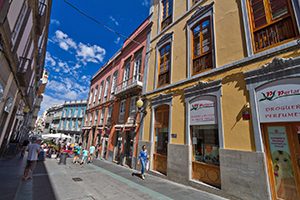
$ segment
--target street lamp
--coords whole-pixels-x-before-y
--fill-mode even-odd
[[[148,99],[144,96],[142,96],[137,102],[137,104],[136,104],[138,108],[138,112],[143,113],[145,116],[147,113],[146,109],[149,103],[149,99]]]

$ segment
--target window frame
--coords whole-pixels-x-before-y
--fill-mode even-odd
[[[98,104],[97,105],[101,104],[101,102],[102,98],[101,100],[103,89],[104,83],[104,79],[100,84],[99,92],[98,97]]]
[[[126,60],[124,66],[123,75],[122,88],[124,88],[128,86],[129,84],[130,75],[131,67],[131,62],[130,58],[127,62]],[[127,74],[125,74],[127,69],[129,70],[128,73],[128,78],[127,76],[126,78]]]
[[[255,54],[258,56],[268,54],[282,50],[286,48],[292,47],[296,45],[298,45],[296,40],[292,41],[288,41],[284,43],[278,43],[278,45],[267,48],[258,52],[255,52],[254,49],[255,48],[253,42],[253,32],[250,26],[250,22],[248,4],[247,0],[241,0],[241,7],[243,20],[245,35],[247,50],[248,57],[252,56]],[[296,24],[295,29],[297,28],[296,33],[298,33],[299,35],[300,29],[300,5],[299,1],[295,0],[290,0],[291,3],[293,8],[293,14],[296,20]]]
[[[90,96],[89,101],[89,108],[91,108],[93,97],[94,88],[93,87],[90,91],[90,95],[88,96]]]
[[[172,81],[171,82],[172,78],[172,58],[173,58],[172,54],[173,50],[172,52],[173,43],[172,45],[173,37],[173,32],[169,32],[171,33],[164,34],[160,40],[158,41],[156,51],[156,59],[155,76],[155,86],[154,84],[155,89],[160,88],[167,85],[170,85]],[[158,79],[160,72],[159,74],[160,66],[160,49],[166,45],[169,44],[170,44],[170,56],[169,73],[169,82],[170,83],[159,86],[158,85]]]
[[[111,76],[108,76],[106,79],[105,87],[103,97],[103,103],[107,102],[109,91],[110,80]]]
[[[111,84],[110,99],[111,100],[114,98],[115,94],[115,90],[117,85],[118,71],[117,69],[113,74]]]
[[[140,77],[142,74],[142,62],[143,58],[142,56],[142,52],[141,52],[137,54],[134,59],[133,75],[133,82],[140,81],[142,81],[142,77]],[[139,61],[140,61],[139,63],[138,61]],[[138,63],[137,65],[137,61]]]
[[[92,101],[93,108],[96,104],[96,99],[98,92],[98,84],[95,88],[95,91],[93,97],[94,95],[93,99],[93,103]]]
[[[125,118],[126,108],[126,104],[127,100],[125,99],[121,101],[120,102],[119,109],[119,113],[118,122],[121,123],[125,123]],[[123,120],[120,120],[122,115],[124,115]],[[124,106],[124,110],[123,107],[122,106]]]
[[[160,18],[161,22],[159,23],[160,29],[161,31],[165,29],[171,24],[173,23],[173,15],[174,1],[172,0],[161,0],[160,3],[161,10],[160,14],[161,12],[161,16]],[[167,8],[165,9],[166,11],[166,16],[164,19],[164,2],[168,2],[166,4]],[[171,14],[170,14],[167,12],[169,8],[170,4],[171,1],[172,6],[171,10],[172,8]],[[168,25],[163,25],[163,23],[164,23],[168,20],[169,20],[170,17],[170,23],[166,24]]]
[[[170,84],[170,65],[171,61],[170,63],[171,57],[171,45],[172,44],[168,43],[166,44],[159,49],[159,57],[158,74],[157,80],[158,82],[158,87],[160,87]],[[160,76],[166,75],[164,74],[168,74],[169,79],[169,83],[166,82],[166,81],[162,84],[161,85],[159,84],[160,80]],[[162,55],[164,56],[163,61],[164,62],[163,67],[164,69],[161,73],[161,60],[162,60],[161,56],[162,56],[160,52],[162,51],[163,50],[166,52]],[[166,64],[167,60],[169,63],[169,67],[167,70],[166,67],[167,65]],[[169,60],[166,59],[167,55],[167,52],[168,52],[169,54],[169,58],[170,56]],[[167,51],[167,49],[168,45],[169,46],[169,50]]]
[[[253,18],[253,14],[252,7],[250,1],[252,0],[246,0],[248,17],[249,21],[248,21],[250,28],[251,39],[254,53],[258,53],[275,47],[289,42],[296,39],[297,38],[299,38],[299,28],[297,25],[296,20],[295,11],[293,8],[292,1],[290,0],[285,0],[287,9],[287,13],[275,19],[272,19],[271,3],[267,0],[262,0],[264,7],[263,7],[265,14],[266,22],[267,23],[257,28],[255,28],[255,22]],[[256,32],[260,30],[266,30],[266,28],[286,19],[290,17],[291,19],[291,25],[294,30],[295,34],[295,36],[282,41],[275,44],[270,45],[257,50],[256,49],[254,34]],[[296,29],[297,29],[298,27],[298,32]]]
[[[187,70],[188,74],[188,78],[198,76],[202,73],[206,71],[211,70],[217,67],[216,54],[215,34],[214,19],[214,2],[211,3],[206,5],[198,8],[191,17],[191,18],[187,20],[187,29],[189,32],[189,34],[187,34],[187,41],[188,49],[187,53],[188,59],[187,65],[188,69]],[[193,42],[192,31],[194,27],[198,24],[204,21],[209,18],[210,20],[210,29],[211,33],[210,37],[211,39],[210,44],[211,48],[212,64],[213,68],[203,71],[198,72],[200,73],[192,74],[193,62]]]

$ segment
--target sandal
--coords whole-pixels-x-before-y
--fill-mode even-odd
[[[32,178],[30,177],[26,178],[22,178],[22,180],[32,180]]]

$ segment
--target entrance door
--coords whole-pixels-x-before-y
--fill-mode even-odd
[[[125,145],[126,149],[125,150],[125,158],[126,156],[125,164],[130,167],[131,167],[132,159],[133,152],[133,148],[134,132],[132,131],[126,131],[126,141]]]
[[[167,175],[167,154],[168,140],[169,126],[168,128],[169,122],[169,107],[168,105],[164,105],[158,107],[155,112],[155,151],[153,155],[153,169],[166,175]]]
[[[120,157],[122,149],[122,148],[123,132],[121,131],[116,131],[116,137],[114,151],[114,161],[118,163],[120,162]]]
[[[300,143],[300,123],[299,122],[295,123],[282,123],[262,124],[263,133],[266,155],[267,153],[267,159],[269,171],[269,176],[270,180],[273,199],[277,199],[296,200],[300,199]]]

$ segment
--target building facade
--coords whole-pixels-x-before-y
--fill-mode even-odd
[[[75,140],[78,141],[80,137],[82,131],[83,123],[84,118],[87,106],[87,101],[85,100],[76,100],[74,101],[67,101],[62,105],[62,109],[60,113],[57,113],[57,116],[53,119],[57,122],[57,126],[58,133],[63,133],[68,135],[75,136]]]
[[[31,129],[30,125],[36,105],[37,93],[39,89],[40,79],[42,78],[47,42],[50,17],[52,0],[20,0],[16,1],[6,0],[0,0],[0,33],[1,37],[0,44],[0,60],[1,64],[0,83],[0,146],[0,155],[3,156],[10,141],[17,141],[23,139]]]
[[[84,131],[82,136],[84,145],[84,148],[89,148],[90,144],[101,145],[99,155],[110,161],[133,168],[135,167],[137,161],[138,151],[137,146],[139,135],[139,123],[140,115],[137,108],[136,103],[142,93],[144,77],[144,68],[147,52],[147,40],[149,36],[151,23],[149,23],[151,17],[148,17],[129,37],[124,43],[122,48],[94,75],[91,81],[91,86],[88,103],[88,109],[85,118]]]
[[[300,41],[299,24],[300,18],[299,1],[295,0],[260,1],[246,0],[233,1],[153,0],[150,10],[152,23],[151,32],[149,61],[145,68],[143,94],[151,103],[142,122],[138,148],[146,144],[150,157],[150,172],[154,172],[170,180],[192,186],[219,195],[235,199],[300,199],[300,169],[299,164],[300,146],[300,105]]]

